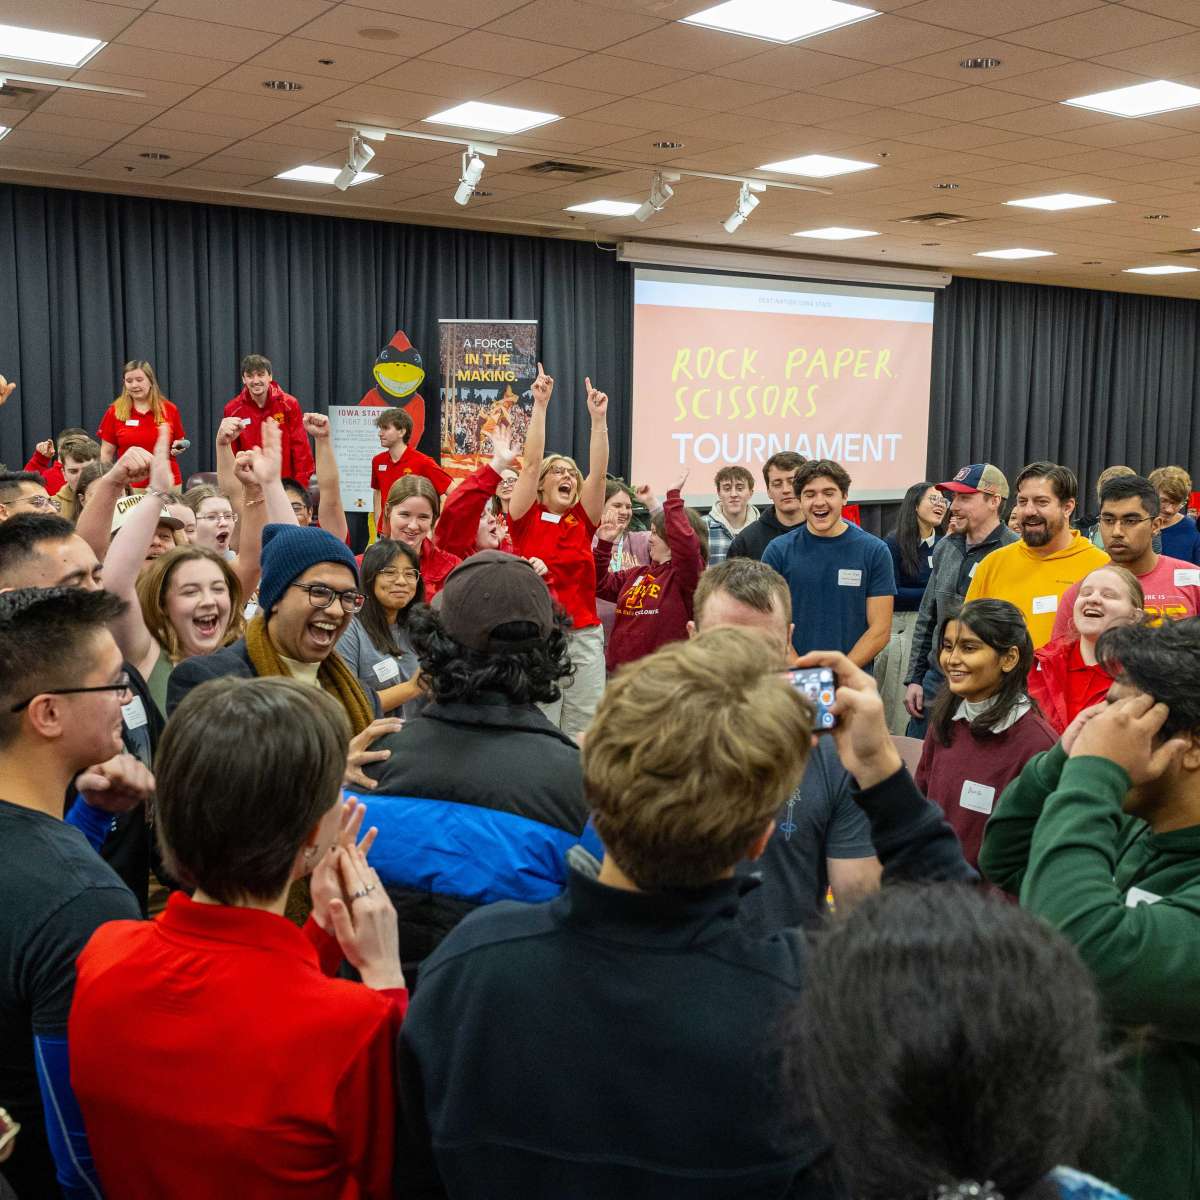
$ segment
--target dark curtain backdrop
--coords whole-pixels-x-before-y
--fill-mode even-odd
[[[131,358],[151,361],[165,392],[179,407],[193,447],[180,459],[184,474],[213,467],[213,436],[224,404],[240,390],[239,359],[252,350],[272,358],[276,379],[308,409],[325,410],[330,403],[356,403],[373,384],[371,369],[381,348],[400,327],[423,355],[427,424],[420,448],[436,457],[440,430],[437,320],[441,318],[531,318],[540,320],[540,355],[557,382],[548,424],[547,445],[586,461],[589,426],[582,384],[585,374],[610,393],[611,470],[628,465],[628,395],[632,274],[611,252],[580,243],[0,184],[0,373],[18,381],[18,390],[0,413],[0,461],[19,468],[37,442],[72,424],[93,431],[120,387],[120,367]]]
[[[611,393],[612,470],[629,473],[632,273],[610,252],[588,244],[0,184],[0,372],[19,381],[19,391],[0,412],[0,461],[20,466],[37,441],[75,423],[93,430],[118,389],[121,363],[136,356],[154,362],[167,394],[179,405],[194,445],[182,460],[185,472],[212,467],[212,438],[222,405],[239,389],[238,358],[251,350],[268,353],[284,386],[314,408],[357,401],[371,385],[375,356],[397,328],[403,328],[424,356],[429,430],[439,429],[437,318],[538,318],[543,359],[558,381],[547,443],[586,459],[588,427],[580,383],[585,373]],[[1200,464],[1200,366],[1197,361],[1200,302],[958,278],[936,298],[928,476],[936,482],[970,461],[993,460],[1012,478],[1025,462],[1042,456],[1073,466],[1089,494],[1102,467],[1121,461],[1143,472],[1163,463]],[[895,505],[867,506],[863,524],[883,533],[894,520]],[[424,437],[423,449],[436,454],[436,432]]]

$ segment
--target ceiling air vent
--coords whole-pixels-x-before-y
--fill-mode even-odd
[[[896,223],[920,225],[941,226],[971,222],[976,219],[965,216],[944,212],[931,212],[898,219]]]
[[[25,111],[31,111],[35,109],[54,93],[48,90],[40,90],[24,86],[8,83],[0,85],[0,107],[19,109]]]
[[[553,160],[545,160],[512,172],[512,174],[557,179],[592,179],[615,173],[611,170],[582,164],[562,162]]]

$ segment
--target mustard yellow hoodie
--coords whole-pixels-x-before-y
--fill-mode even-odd
[[[1109,556],[1075,531],[1067,548],[1049,555],[1039,555],[1020,540],[995,551],[978,563],[966,595],[966,601],[984,598],[1006,600],[1017,606],[1024,615],[1035,650],[1050,641],[1058,603],[1066,590],[1093,570],[1109,562]]]

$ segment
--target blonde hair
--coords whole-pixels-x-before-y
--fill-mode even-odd
[[[570,468],[576,480],[574,503],[579,503],[584,482],[584,476],[575,461],[569,456],[554,454],[544,457],[539,469],[537,490],[539,500],[544,503],[542,496],[546,475],[556,463],[566,463]]]
[[[230,615],[222,646],[228,646],[242,636],[245,627],[241,584],[228,562],[209,549],[193,545],[184,545],[170,551],[151,562],[138,577],[136,590],[147,630],[172,662],[178,662],[184,654],[182,642],[167,613],[166,594],[175,570],[183,563],[196,560],[212,562],[219,567],[227,585],[230,598]]]
[[[147,360],[131,360],[122,367],[123,390],[114,400],[114,415],[118,421],[128,420],[133,409],[133,400],[124,386],[124,376],[134,370],[140,370],[146,375],[150,385],[149,397],[152,416],[156,425],[166,422],[165,398],[160,388],[152,366]]]
[[[1096,488],[1096,496],[1099,501],[1100,494],[1107,482],[1114,478],[1132,476],[1137,474],[1132,468],[1125,465],[1114,465],[1103,469],[1097,479]]]
[[[435,523],[440,515],[441,500],[436,488],[427,478],[421,475],[413,474],[402,476],[392,485],[386,498],[384,513],[385,519],[390,522],[391,510],[406,499],[423,496],[431,504],[433,519]]]
[[[1177,466],[1165,466],[1153,470],[1148,477],[1150,483],[1161,493],[1166,495],[1168,499],[1177,504],[1183,504],[1188,501],[1192,488],[1192,481],[1190,475],[1184,468]]]
[[[814,718],[809,704],[782,675],[779,657],[761,637],[742,629],[720,626],[689,641],[671,644],[619,671],[604,694],[582,751],[585,791],[596,829],[615,863],[643,890],[698,887],[715,881],[741,860],[798,784],[809,753]]]
[[[1080,582],[1079,588],[1082,590],[1083,583],[1094,575],[1102,571],[1111,571],[1119,577],[1134,608],[1144,611],[1145,605],[1145,597],[1143,588],[1137,577],[1125,567],[1111,562],[1090,571]]]

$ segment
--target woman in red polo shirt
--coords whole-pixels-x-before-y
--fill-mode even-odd
[[[552,454],[544,458],[546,414],[554,384],[540,363],[532,389],[534,405],[526,435],[523,465],[510,501],[510,531],[517,554],[542,560],[548,569],[552,595],[572,619],[570,655],[575,674],[563,689],[563,699],[542,709],[566,733],[573,736],[585,731],[593,716],[605,683],[604,639],[596,605],[596,580],[592,541],[602,516],[609,451],[606,417],[609,397],[584,379],[591,425],[587,479],[570,457]]]
[[[171,463],[174,481],[177,486],[181,483],[181,474],[175,458],[186,449],[186,437],[177,407],[163,396],[150,362],[135,360],[126,363],[123,369],[123,390],[106,411],[97,432],[101,442],[101,463],[110,465],[131,446],[140,446],[153,454],[159,425],[167,423],[172,430]],[[141,488],[146,486],[147,478],[134,481],[131,486]]]
[[[386,497],[383,516],[381,535],[406,544],[418,553],[426,600],[430,602],[441,589],[446,577],[461,560],[459,556],[442,550],[433,539],[433,529],[441,510],[441,499],[434,485],[422,475],[404,475],[392,485]]]
[[[1102,633],[1115,626],[1140,623],[1145,620],[1143,589],[1137,577],[1123,567],[1110,564],[1093,571],[1082,580],[1073,606],[1072,617],[1077,634],[1054,640],[1036,651],[1034,664],[1028,679],[1028,694],[1036,700],[1049,724],[1061,735],[1082,710],[1104,700],[1113,681],[1098,660],[1096,645]]]
[[[271,1200],[387,1200],[392,1194],[396,1037],[409,999],[400,965],[396,913],[366,855],[373,833],[356,844],[363,808],[339,802],[350,730],[342,708],[328,693],[290,678],[216,679],[187,695],[163,737],[155,763],[157,830],[170,872],[193,892],[177,891],[154,921],[114,921],[100,927],[79,956],[69,1029],[72,1080],[104,1193],[125,1200],[203,1200],[223,1196]],[[284,917],[290,886],[311,875],[312,915],[302,930]],[[357,969],[362,983],[335,977],[343,958]],[[253,753],[213,753],[234,738]]]

